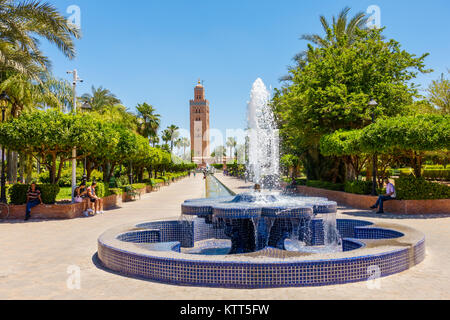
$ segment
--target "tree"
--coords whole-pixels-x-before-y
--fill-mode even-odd
[[[157,137],[158,130],[160,126],[161,120],[160,121],[161,116],[159,114],[155,114],[155,108],[147,103],[142,103],[144,104],[139,104],[136,108],[138,112],[138,116],[137,120],[138,124],[138,132],[145,137],[151,140],[155,147],[155,140],[151,138]]]
[[[236,138],[232,137],[228,137],[226,144],[230,151],[230,158],[234,157],[233,156],[233,149],[235,149],[237,145],[237,141]]]
[[[190,147],[191,146],[190,139],[186,137],[182,137],[184,138],[179,139],[179,147],[183,148],[183,160],[186,156],[186,149]]]
[[[326,155],[347,156],[360,156],[364,154],[372,154],[376,153],[384,155],[396,155],[403,154],[408,164],[412,166],[416,177],[421,177],[422,163],[426,151],[450,150],[450,116],[432,115],[421,115],[419,116],[398,117],[390,119],[385,119],[362,129],[343,132],[339,131],[329,135],[322,137],[320,145],[322,153]]]
[[[50,63],[40,50],[38,37],[42,37],[54,45],[66,56],[71,59],[75,57],[75,47],[73,42],[73,38],[80,38],[80,31],[75,27],[69,24],[66,18],[61,15],[54,6],[47,3],[43,3],[39,1],[28,1],[0,0],[0,65],[1,71],[12,70],[25,75],[29,77],[37,79],[40,72],[49,67]]]
[[[107,89],[102,87],[96,88],[92,86],[90,95],[89,93],[84,94],[80,99],[83,103],[88,103],[92,108],[92,110],[101,113],[105,112],[107,108],[108,109],[116,105],[121,104],[121,102],[111,91]]]
[[[170,125],[165,131],[164,129],[162,140],[167,143],[166,144],[170,143],[170,152],[173,153],[174,144],[175,142],[179,137],[179,133],[178,131],[179,129],[180,128],[175,125]]]
[[[348,15],[350,11],[350,7],[346,7],[339,13],[338,17],[333,17],[331,22],[324,16],[320,16],[320,20],[325,36],[325,37],[318,34],[305,34],[301,36],[300,40],[305,40],[318,47],[325,48],[337,45],[337,44],[342,45],[342,44],[351,45],[358,37],[357,30],[365,29],[368,21],[365,12],[360,12],[355,15],[349,20]],[[304,59],[307,57],[307,51],[304,51],[297,54],[293,59],[296,63],[298,67],[302,67],[308,62]],[[292,80],[292,75],[290,74],[282,77],[282,81],[288,81]],[[293,71],[296,67],[289,67]]]
[[[383,41],[382,30],[365,30],[355,29],[351,46],[344,38],[338,41],[332,46],[317,47],[309,46],[304,65],[290,71],[293,80],[276,92],[273,99],[273,105],[281,131],[284,152],[301,157],[309,179],[342,182],[346,177],[345,161],[338,157],[326,157],[318,150],[321,136],[340,130],[351,130],[365,127],[371,123],[373,114],[376,118],[385,117],[393,117],[407,113],[414,97],[418,95],[417,88],[409,82],[420,72],[429,72],[424,65],[424,60],[427,54],[417,57],[401,49],[400,44],[394,40]],[[368,103],[374,97],[378,103],[377,108],[369,108]],[[335,30],[331,30],[331,38],[339,39]]]
[[[450,114],[450,80],[445,78],[443,74],[442,74],[440,79],[436,81],[433,81],[428,90],[430,102],[443,114]]]
[[[93,127],[95,123],[93,119],[84,115],[78,115],[64,114],[58,111],[38,111],[24,114],[20,117],[4,123],[0,126],[0,143],[10,149],[34,156],[42,164],[46,166],[50,173],[50,178],[52,183],[57,183],[60,177],[64,162],[70,160],[72,156],[71,152],[74,147],[84,151],[84,153],[93,152],[99,147],[92,135],[86,128]]]

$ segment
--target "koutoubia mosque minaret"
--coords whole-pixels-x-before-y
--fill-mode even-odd
[[[205,165],[210,161],[210,112],[209,101],[205,99],[205,90],[199,78],[198,84],[194,90],[194,99],[190,101],[190,122],[191,144],[191,150],[193,158],[193,162],[201,165]]]

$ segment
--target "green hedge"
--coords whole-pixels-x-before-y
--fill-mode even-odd
[[[71,187],[72,177],[72,169],[70,168],[68,169],[63,169],[61,173],[61,176],[57,184],[61,187]],[[50,180],[49,173],[48,171],[43,171],[39,176],[39,183],[44,184],[50,184]],[[93,170],[91,174],[90,180],[94,180],[98,182],[103,180],[103,174],[97,170]],[[83,176],[84,171],[83,168],[77,168],[77,185],[80,184]]]
[[[450,169],[425,169],[423,172],[423,176],[425,179],[436,180],[450,181]]]
[[[402,177],[396,180],[397,197],[401,200],[425,200],[446,199],[450,199],[450,187],[442,184],[429,182],[422,178],[416,178],[412,175]]]
[[[30,187],[30,185],[20,184],[15,184],[10,187],[8,191],[9,191],[10,203],[14,205],[22,205],[26,203],[26,198],[27,198],[26,194]],[[60,191],[59,185],[41,184],[36,187],[41,191],[41,197],[44,204],[53,204],[56,202],[56,198]]]
[[[354,194],[365,195],[370,195],[372,191],[372,187],[373,183],[372,181],[347,181],[345,184],[345,192]]]
[[[312,180],[310,180],[306,182],[306,186],[316,188],[325,189],[335,191],[345,191],[345,185],[343,184],[337,184],[329,182]]]
[[[123,189],[119,188],[110,188],[109,190],[109,194],[112,195],[122,195],[123,193]]]

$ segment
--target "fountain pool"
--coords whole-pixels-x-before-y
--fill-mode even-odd
[[[249,119],[249,142],[248,177],[258,186],[257,191],[235,195],[214,176],[207,177],[206,199],[188,200],[181,205],[181,219],[146,222],[119,227],[106,231],[98,240],[98,257],[105,267],[123,274],[176,285],[200,286],[234,288],[265,288],[332,285],[361,281],[388,276],[409,269],[425,260],[425,238],[423,234],[405,226],[359,220],[337,218],[337,203],[323,198],[303,197],[299,195],[286,195],[277,190],[279,179],[279,159],[277,133],[273,115],[268,104],[270,95],[260,78],[253,85],[248,109]]]

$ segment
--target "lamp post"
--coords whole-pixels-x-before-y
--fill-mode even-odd
[[[373,177],[372,190],[372,196],[376,196],[377,194],[377,169],[378,157],[376,152],[374,152],[372,161],[373,163],[373,169],[372,173]],[[373,99],[372,98],[368,105],[371,108],[372,112],[372,122],[374,125],[375,121],[375,109],[378,105],[378,103]]]
[[[83,80],[78,77],[78,72],[75,68],[73,71],[68,71],[67,74],[72,74],[73,76],[73,83],[72,81],[73,89],[73,112],[76,113],[77,111],[76,87],[78,82],[83,82]],[[76,148],[73,148],[72,153],[72,202],[74,202],[74,192],[76,188],[76,175],[77,159],[76,161],[77,153]]]
[[[7,202],[6,195],[6,189],[5,162],[5,156],[4,158],[5,151],[4,147],[2,144],[1,154],[2,152],[1,167],[1,184],[0,201],[1,203],[5,203]],[[0,95],[0,100],[2,115],[2,122],[6,121],[5,120],[5,114],[7,105],[10,100],[8,96],[4,91]]]
[[[84,160],[83,178],[83,182],[87,182],[87,159],[85,155]],[[85,102],[81,107],[82,111],[85,112],[90,111],[92,110],[92,106],[89,103]]]

